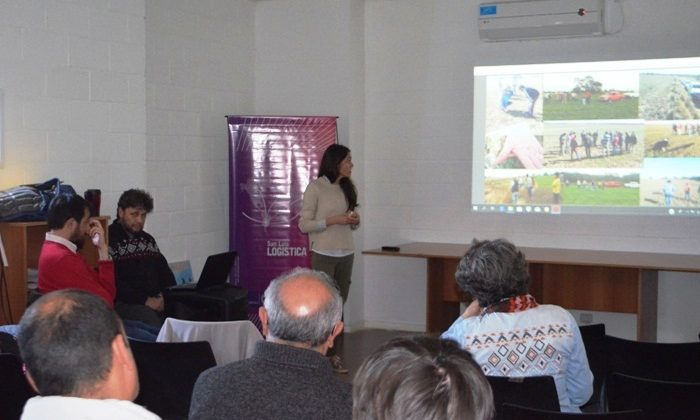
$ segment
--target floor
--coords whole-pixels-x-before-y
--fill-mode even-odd
[[[342,342],[338,347],[338,354],[343,360],[344,366],[349,370],[349,374],[337,374],[338,378],[351,383],[355,375],[363,360],[382,344],[394,337],[409,335],[417,335],[420,333],[392,330],[370,329],[365,329],[359,331],[343,334]]]

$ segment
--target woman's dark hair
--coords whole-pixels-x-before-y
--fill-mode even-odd
[[[486,307],[503,299],[526,293],[529,280],[527,265],[524,255],[511,243],[503,239],[499,239],[491,241],[479,241],[474,239],[468,250],[459,263],[455,274],[455,278],[458,285],[462,290],[470,294],[479,301],[480,307]]]
[[[487,420],[492,418],[494,407],[491,387],[480,368],[473,360],[469,352],[460,348],[456,342],[428,336],[398,337],[384,344],[366,359],[359,369],[353,382],[353,420],[392,420],[396,419],[445,420],[461,419],[476,420]]]
[[[323,155],[318,176],[320,177],[324,176],[328,178],[331,183],[334,183],[340,175],[338,169],[339,165],[347,156],[351,150],[345,146],[337,144],[333,144],[327,148]],[[353,210],[360,205],[357,202],[357,192],[355,186],[350,178],[345,177],[338,181],[348,204],[348,210]]]

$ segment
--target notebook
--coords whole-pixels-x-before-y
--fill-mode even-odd
[[[193,283],[179,284],[168,288],[169,291],[188,290],[203,290],[210,289],[217,286],[223,286],[227,284],[229,276],[237,255],[236,251],[229,251],[222,253],[208,256],[204,266],[197,282]]]

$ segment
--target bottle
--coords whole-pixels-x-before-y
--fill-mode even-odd
[[[100,235],[99,233],[95,233],[92,237],[92,243],[96,246],[98,246],[100,241]]]

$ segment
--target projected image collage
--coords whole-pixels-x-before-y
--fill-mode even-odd
[[[621,209],[661,209],[669,214],[700,215],[700,68],[575,71],[492,75],[486,77],[483,204],[495,206],[502,211],[543,211],[555,214],[567,209],[579,207]]]

